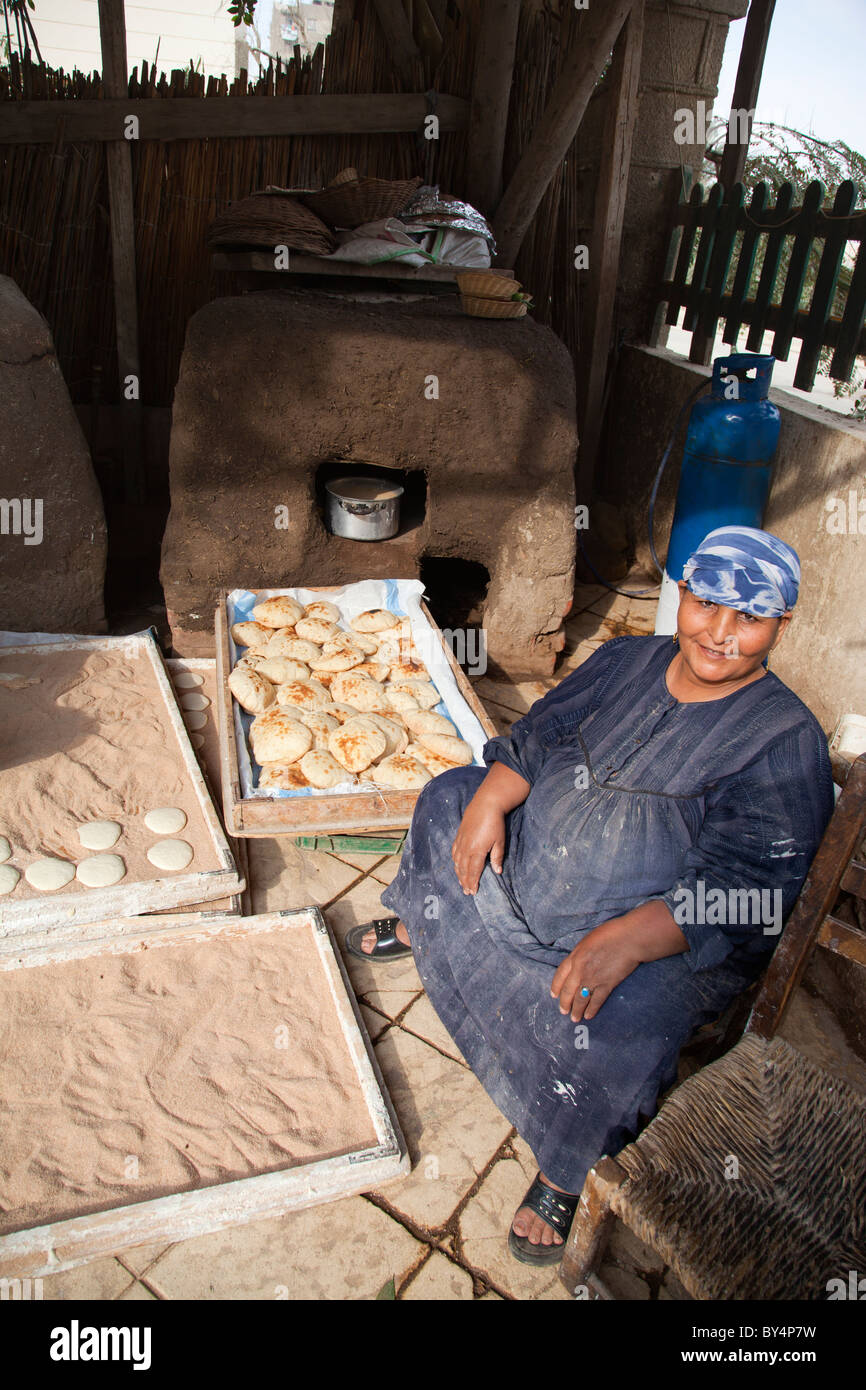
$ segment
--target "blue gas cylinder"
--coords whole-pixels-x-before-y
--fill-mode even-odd
[[[690,416],[655,632],[675,632],[679,595],[675,585],[682,577],[683,566],[708,532],[722,525],[744,525],[760,528],[771,484],[773,460],[780,433],[780,411],[768,398],[775,358],[745,353],[714,360],[711,392],[695,401]],[[746,377],[745,371],[754,371],[754,377]]]

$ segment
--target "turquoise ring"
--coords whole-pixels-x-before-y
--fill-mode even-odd
[[[581,997],[585,998],[589,998],[591,994],[591,990],[586,987],[582,987],[580,991]]]

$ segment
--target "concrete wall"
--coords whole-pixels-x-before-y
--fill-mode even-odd
[[[204,74],[218,76],[224,73],[231,80],[237,75],[236,41],[249,32],[246,28],[236,29],[228,12],[228,0],[180,0],[171,7],[155,0],[131,0],[126,6],[127,53],[129,70],[145,61],[151,64],[158,58],[158,70],[168,73],[174,68],[186,68],[201,61]],[[102,68],[97,0],[40,0],[33,21],[42,56],[52,66],[71,70],[74,66],[85,72]]]
[[[773,669],[806,702],[829,733],[841,714],[852,710],[866,715],[866,426],[804,404],[786,392],[773,390],[770,397],[781,410],[782,423],[772,487],[763,525],[797,549],[802,565],[801,596],[792,622],[772,661]],[[651,574],[646,528],[647,510],[653,479],[678,410],[695,384],[711,372],[664,350],[630,346],[622,352],[612,394],[606,452],[597,479],[598,495],[606,512],[616,507],[622,526],[622,546]],[[664,561],[678,482],[684,424],[663,480],[656,508],[654,535],[659,558]]]

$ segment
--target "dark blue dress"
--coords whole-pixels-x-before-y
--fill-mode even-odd
[[[664,675],[675,650],[669,637],[621,637],[604,645],[483,752],[486,764],[501,760],[532,784],[527,800],[507,816],[506,852],[501,876],[485,865],[476,895],[462,893],[450,852],[465,807],[486,775],[480,767],[455,769],[428,782],[419,797],[398,874],[381,899],[407,926],[419,972],[432,1004],[485,1089],[533,1150],[542,1172],[563,1188],[579,1193],[587,1171],[604,1153],[616,1153],[655,1111],[658,1095],[674,1081],[680,1048],[698,1026],[719,1014],[759,973],[776,944],[832,811],[833,792],[826,738],[807,707],[772,673],[718,701],[684,704],[669,695]],[[591,1022],[575,1025],[548,993],[556,967],[589,930],[655,897],[666,901],[690,945],[688,951],[641,965],[614,990]]]

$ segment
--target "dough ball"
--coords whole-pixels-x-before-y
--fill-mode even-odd
[[[407,728],[418,737],[423,733],[437,733],[452,737],[456,735],[456,729],[454,725],[448,718],[431,710],[407,710],[403,717]]]
[[[126,867],[122,857],[112,854],[97,854],[81,861],[77,866],[76,877],[84,885],[90,887],[108,887],[120,882],[126,874]]]
[[[276,762],[272,762],[262,766],[257,786],[262,789],[275,790],[300,790],[310,785],[300,765]]]
[[[328,655],[324,655],[311,661],[311,669],[318,673],[325,672],[336,673],[352,669],[364,661],[364,654],[358,650],[346,648]]]
[[[299,638],[311,641],[320,645],[336,636],[340,631],[338,625],[333,621],[316,617],[306,616],[298,621],[295,628],[296,633]]]
[[[13,866],[5,863],[0,866],[0,896],[3,896],[13,891],[20,878],[20,872]]]
[[[267,644],[264,653],[267,657],[278,656],[283,656],[309,665],[312,660],[318,659],[321,654],[321,648],[318,644],[299,638],[292,633],[288,634],[280,632],[275,634]]]
[[[397,687],[388,685],[383,688],[387,704],[394,710],[404,714],[419,709],[418,702],[409,692]]]
[[[261,673],[252,669],[238,666],[231,673],[228,679],[228,685],[231,693],[244,710],[254,714],[261,713],[275,703],[276,695],[274,685]]]
[[[147,858],[156,867],[162,870],[177,872],[188,866],[192,859],[194,852],[192,846],[186,841],[175,839],[166,839],[158,842],[149,848],[147,852]]]
[[[63,887],[70,883],[75,876],[75,865],[71,863],[54,858],[43,858],[33,862],[25,871],[25,878],[30,885],[40,891],[49,892]]]
[[[200,692],[191,692],[181,695],[180,700],[181,708],[185,711],[202,711],[208,708],[211,702],[207,696]]]
[[[0,835],[0,863],[4,863],[11,857],[12,849],[9,840]]]
[[[313,749],[327,749],[329,735],[340,726],[340,722],[329,714],[318,710],[299,710],[297,716],[300,722],[310,730],[313,736]]]
[[[391,681],[385,690],[399,690],[411,695],[418,707],[424,709],[430,709],[441,702],[441,696],[432,683],[412,679],[402,680]]]
[[[329,736],[328,744],[330,753],[342,767],[351,772],[359,772],[366,768],[378,757],[384,753],[386,746],[385,734],[367,721],[354,719],[348,721]]]
[[[398,626],[399,620],[397,616],[385,609],[376,609],[363,612],[350,621],[350,625],[356,632],[365,633],[375,633]]]
[[[117,822],[110,820],[102,820],[82,824],[78,829],[78,834],[81,845],[87,849],[97,851],[107,850],[113,846],[121,836],[122,826]]]
[[[473,754],[470,745],[460,738],[436,733],[421,732],[418,739],[421,744],[440,756],[457,765],[470,765],[473,761]]]
[[[307,680],[290,681],[279,686],[276,692],[276,698],[279,706],[287,706],[299,708],[315,709],[327,706],[331,703],[331,697],[328,691],[316,680],[311,677]]]
[[[205,727],[207,723],[207,716],[205,712],[201,711],[184,711],[183,716],[185,724],[188,730],[199,730]]]
[[[361,711],[377,708],[383,704],[383,687],[366,676],[356,676],[352,670],[335,676],[331,683],[330,692],[335,701],[348,704]]]
[[[337,624],[340,618],[340,611],[337,605],[329,601],[323,600],[316,600],[306,606],[304,618],[319,618]]]
[[[265,715],[261,722],[256,721],[250,729],[250,743],[256,760],[259,764],[272,763],[294,763],[313,746],[313,732],[298,720],[281,710]]]
[[[414,758],[405,754],[395,754],[381,760],[372,770],[373,780],[377,786],[394,789],[413,789],[421,787],[431,780],[431,772]]]
[[[305,609],[299,602],[287,595],[279,595],[262,601],[253,607],[253,619],[258,623],[270,629],[282,628],[287,626],[294,627],[298,620],[304,616]]]
[[[161,835],[176,834],[187,824],[187,814],[179,807],[160,807],[148,811],[144,817],[146,828],[153,833]]]
[[[193,731],[189,735],[191,745],[194,749],[199,750],[203,748],[205,743],[205,739],[202,733]]]
[[[244,621],[232,624],[231,635],[236,645],[251,648],[259,646],[267,642],[272,634],[270,627],[254,621]]]
[[[300,761],[300,768],[312,787],[323,789],[335,786],[351,779],[351,775],[340,765],[326,748],[317,748],[305,754]]]
[[[190,689],[203,685],[204,679],[201,674],[194,672],[181,670],[173,673],[172,678],[173,683],[176,689]]]
[[[386,740],[385,757],[404,752],[408,743],[408,735],[404,727],[395,720],[376,713],[370,713],[361,717],[371,722],[384,733]]]

